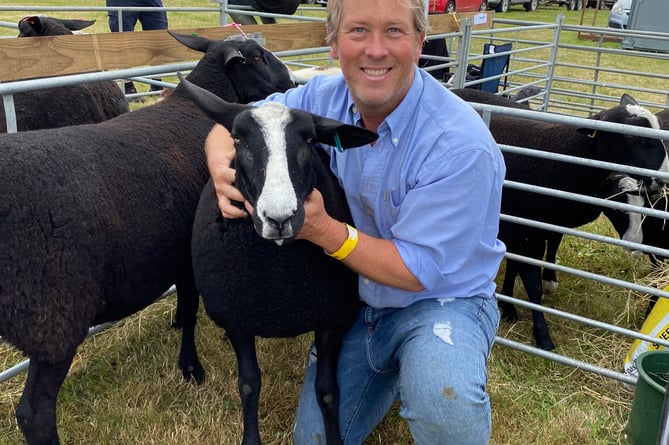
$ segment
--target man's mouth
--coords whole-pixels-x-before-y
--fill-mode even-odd
[[[374,77],[379,77],[384,75],[390,70],[388,69],[375,69],[363,68],[363,72],[368,75]]]

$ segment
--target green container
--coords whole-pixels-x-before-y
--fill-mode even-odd
[[[669,350],[664,350],[644,352],[637,357],[636,364],[638,371],[638,377],[632,407],[626,429],[627,439],[631,445],[656,445],[659,429],[659,423],[663,407],[669,373]]]

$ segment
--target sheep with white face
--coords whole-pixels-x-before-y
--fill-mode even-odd
[[[217,324],[225,329],[237,355],[239,387],[244,419],[243,445],[260,445],[257,412],[261,383],[254,342],[255,337],[289,337],[314,330],[318,361],[316,389],[325,424],[328,445],[342,444],[338,426],[338,392],[336,378],[337,359],[344,334],[349,329],[359,305],[356,275],[340,262],[328,256],[317,246],[305,240],[295,240],[304,222],[304,201],[315,187],[322,193],[327,212],[339,221],[352,222],[345,196],[329,167],[329,156],[316,143],[339,145],[342,149],[371,143],[378,136],[371,131],[273,103],[252,107],[230,104],[182,81],[197,103],[211,117],[229,130],[235,142],[236,185],[254,209],[252,222],[247,219],[223,219],[218,208],[214,187],[210,179],[203,191],[193,225],[192,253],[194,274],[207,313]]]

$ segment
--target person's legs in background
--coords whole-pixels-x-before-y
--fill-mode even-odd
[[[139,18],[139,12],[123,10],[121,13],[122,21],[120,29],[119,28],[119,10],[109,10],[108,15],[109,27],[111,32],[123,32],[134,31],[135,26]],[[138,6],[131,0],[106,0],[106,7],[123,7]],[[138,93],[132,81],[124,81],[124,90],[126,95]]]
[[[234,22],[243,25],[257,25],[258,23],[255,17],[251,15],[235,14],[230,14],[230,16]],[[234,5],[247,6],[257,11],[263,11],[262,7],[257,0],[230,0],[228,3]],[[263,24],[272,24],[276,23],[276,19],[269,17],[260,17]]]
[[[168,22],[167,13],[164,11],[149,11],[141,12],[139,18],[143,31],[166,29],[168,28]],[[161,0],[148,0],[144,6],[149,7],[155,7],[162,8],[164,6]]]
[[[446,39],[434,39],[432,40],[427,40],[424,44],[422,54],[443,57],[450,57],[446,43]],[[450,68],[441,68],[439,69],[429,71],[431,75],[440,81],[447,81],[450,77]],[[419,59],[418,67],[425,68],[432,66],[445,63],[442,61],[432,60],[424,58]]]
[[[168,22],[167,13],[164,11],[148,11],[139,13],[139,20],[144,31],[153,30],[168,29]],[[141,6],[154,7],[164,7],[162,0],[148,0],[146,5]],[[161,91],[163,88],[157,85],[150,85],[150,91]],[[160,81],[161,79],[157,78],[156,80]]]

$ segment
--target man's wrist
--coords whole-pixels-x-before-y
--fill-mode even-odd
[[[341,245],[337,250],[331,253],[325,252],[328,255],[338,260],[342,260],[346,258],[356,247],[359,239],[359,235],[357,230],[352,226],[348,224],[344,224],[347,230],[347,237]]]

